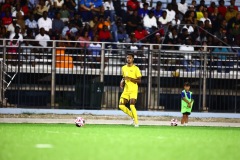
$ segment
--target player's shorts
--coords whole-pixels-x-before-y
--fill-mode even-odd
[[[190,115],[192,113],[190,112],[185,112],[181,114],[185,115]]]
[[[121,94],[121,98],[123,98],[129,101],[131,99],[136,99],[137,101],[137,98],[138,92],[124,92]]]

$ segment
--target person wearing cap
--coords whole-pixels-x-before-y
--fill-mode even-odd
[[[181,110],[182,116],[181,123],[182,127],[183,125],[186,126],[188,125],[188,118],[192,111],[193,104],[194,102],[193,98],[192,93],[190,90],[190,84],[189,82],[185,82],[184,84],[184,88],[181,93]]]
[[[232,18],[236,16],[238,12],[238,10],[237,12],[234,8],[234,6],[229,6],[225,16],[225,19],[228,21]]]
[[[122,77],[123,77],[120,83],[120,88],[124,89],[123,90],[123,94],[122,92],[119,103],[119,107],[122,111],[128,115],[133,119],[133,123],[134,127],[139,127],[138,121],[138,117],[137,112],[135,105],[137,99],[138,93],[138,84],[141,83],[141,78],[142,76],[140,70],[134,63],[134,56],[132,53],[128,53],[126,57],[126,60],[127,64],[122,67]],[[130,104],[130,111],[126,106],[127,102],[131,103]]]

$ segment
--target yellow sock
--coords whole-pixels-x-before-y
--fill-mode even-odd
[[[124,105],[119,105],[119,107],[123,112],[127,114],[132,118],[133,118],[133,115],[131,111]]]
[[[137,112],[135,106],[136,105],[130,105],[130,109],[131,109],[134,120],[135,124],[138,124],[138,119]]]

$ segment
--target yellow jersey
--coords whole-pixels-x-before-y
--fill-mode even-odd
[[[141,78],[142,76],[140,70],[137,66],[133,64],[131,67],[127,65],[124,65],[122,68],[122,73],[123,77],[129,77],[135,79]],[[138,84],[136,83],[134,83],[129,80],[125,80],[124,92],[138,92]]]

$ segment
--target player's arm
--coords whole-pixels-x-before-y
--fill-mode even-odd
[[[136,78],[136,79],[128,77],[125,77],[124,80],[128,80],[134,83],[138,83],[137,84],[141,83],[141,77]]]
[[[123,77],[120,83],[120,88],[123,89],[124,87],[125,81]]]
[[[189,108],[191,107],[192,100],[190,103],[185,97],[181,98],[187,103]]]

